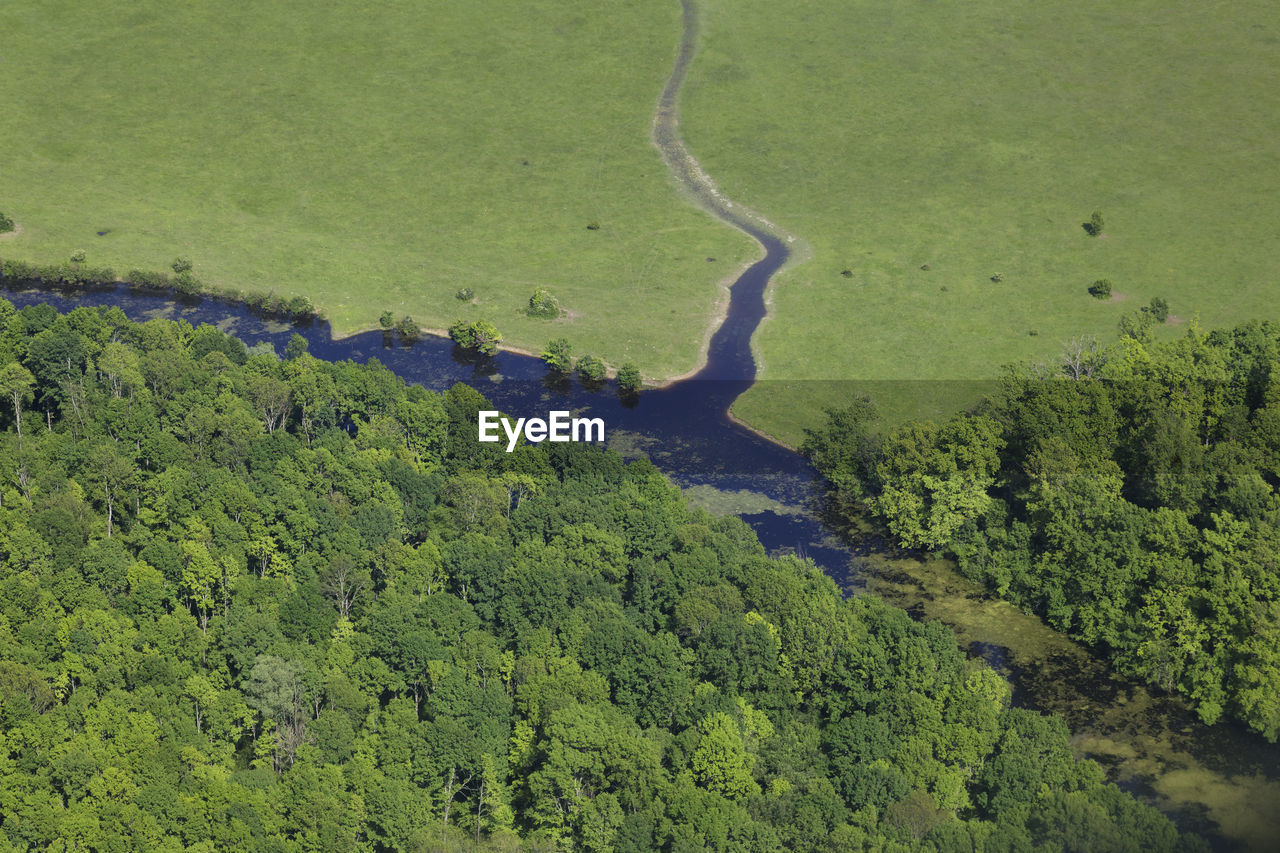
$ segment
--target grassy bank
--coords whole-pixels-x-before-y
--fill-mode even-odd
[[[1280,250],[1273,224],[1280,216],[1280,145],[1273,130],[1280,117],[1280,71],[1274,60],[1280,16],[1273,4],[1249,0],[1230,8],[1084,2],[1062,6],[1007,0],[989,4],[802,1],[783,7],[760,0],[704,0],[703,47],[686,86],[682,127],[689,145],[728,195],[759,210],[813,245],[814,258],[777,279],[771,315],[756,338],[766,380],[734,408],[743,419],[791,442],[843,385],[808,380],[943,380],[887,402],[902,418],[963,403],[963,380],[992,377],[1006,361],[1055,359],[1065,340],[1085,333],[1110,339],[1120,316],[1162,295],[1178,318],[1217,327],[1252,317],[1273,316]],[[1090,298],[1086,287],[1098,278],[1110,278],[1119,296],[1110,303]],[[1102,236],[1090,238],[1080,226],[1096,208],[1106,219]]]
[[[135,3],[125,11],[78,2],[20,0],[0,8],[0,29],[9,34],[0,91],[7,112],[0,126],[0,210],[16,219],[22,231],[0,239],[2,256],[49,265],[82,248],[92,266],[165,270],[176,255],[190,256],[199,279],[216,287],[309,296],[343,332],[374,325],[383,309],[442,328],[458,317],[492,319],[512,345],[536,348],[560,334],[615,363],[632,359],[653,377],[682,373],[693,366],[723,278],[756,252],[753,244],[680,200],[648,138],[654,103],[673,62],[680,31],[679,7],[611,1],[573,9],[545,0],[515,6],[496,1],[320,7],[295,0],[255,5]],[[521,311],[538,286],[549,288],[569,313],[555,323],[527,318]],[[454,299],[463,287],[475,291],[473,303]]]

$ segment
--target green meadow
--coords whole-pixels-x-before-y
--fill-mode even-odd
[[[648,376],[670,376],[693,368],[724,281],[757,251],[753,243],[682,201],[648,138],[655,104],[675,57],[682,25],[676,3],[459,0],[328,4],[281,2],[91,4],[66,0],[15,0],[0,6],[3,45],[0,210],[17,220],[21,232],[0,238],[0,256],[50,264],[83,249],[91,266],[166,271],[174,256],[190,256],[199,279],[220,287],[309,295],[342,333],[373,326],[384,309],[440,329],[458,318],[492,320],[511,344],[536,349],[558,335],[614,363],[634,359]],[[527,318],[521,312],[536,287],[548,287],[567,312],[558,322]],[[474,290],[474,303],[454,298],[464,287]]]
[[[878,390],[889,420],[941,414],[972,401],[974,389],[1010,361],[1054,362],[1065,341],[1084,334],[1112,341],[1119,318],[1159,296],[1168,300],[1174,319],[1159,333],[1177,335],[1192,320],[1211,328],[1253,318],[1279,318],[1280,222],[1280,6],[1261,0],[1229,4],[1107,3],[1091,0],[1075,3],[837,0],[703,0],[702,47],[685,88],[682,128],[690,148],[729,196],[756,209],[812,246],[812,256],[774,279],[769,318],[755,337],[764,380],[734,407],[738,417],[789,442],[853,389]],[[1094,300],[1086,288],[1100,277],[1114,282],[1114,302]],[[1103,235],[1090,238],[1081,226],[1095,209],[1105,216]]]

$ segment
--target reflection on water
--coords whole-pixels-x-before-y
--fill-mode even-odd
[[[590,390],[575,381],[549,381],[541,361],[504,352],[492,360],[467,356],[442,339],[427,337],[410,347],[398,346],[380,331],[332,341],[326,322],[294,326],[264,320],[242,306],[195,298],[178,301],[121,287],[75,292],[13,289],[3,295],[18,306],[45,301],[66,312],[79,305],[115,305],[137,321],[159,316],[221,325],[251,345],[268,342],[280,353],[295,330],[308,340],[312,354],[327,360],[378,360],[408,381],[441,391],[460,381],[472,383],[504,411],[519,416],[541,416],[554,407],[605,419],[607,443],[627,456],[646,455],[708,511],[742,516],[772,553],[793,553],[814,560],[849,593],[870,592],[924,619],[938,619],[955,630],[961,645],[1011,678],[1016,703],[1065,716],[1078,751],[1103,763],[1113,781],[1174,817],[1182,827],[1205,833],[1219,849],[1273,849],[1280,836],[1280,750],[1228,723],[1206,728],[1176,697],[1154,694],[1141,684],[1113,675],[1106,664],[1073,642],[1005,602],[990,599],[943,560],[897,553],[866,531],[837,531],[819,521],[815,473],[803,458],[734,424],[726,414],[731,402],[753,382],[749,332],[763,314],[763,285],[785,256],[781,245],[766,240],[769,256],[749,269],[734,287],[730,316],[713,338],[705,369],[692,379],[623,402],[610,385]]]

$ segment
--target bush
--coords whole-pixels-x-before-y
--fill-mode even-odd
[[[1112,283],[1107,279],[1099,279],[1089,286],[1088,291],[1093,297],[1100,299],[1109,299],[1112,294]]]
[[[558,302],[550,292],[544,288],[537,288],[529,300],[528,307],[526,312],[529,316],[549,319],[559,317],[561,312]]]
[[[1091,236],[1099,236],[1103,232],[1104,223],[1103,217],[1100,211],[1096,210],[1091,214],[1089,221],[1083,225],[1086,232]]]
[[[77,249],[71,254],[70,259],[72,263],[83,263],[86,259],[87,255],[84,249]]]
[[[380,315],[379,324],[383,330],[388,331],[394,327],[395,323],[394,316],[391,311],[385,311]]]
[[[461,301],[466,302],[472,300],[474,296],[474,291],[470,288],[462,288],[455,292],[455,298]]]
[[[1159,296],[1152,299],[1148,310],[1156,321],[1162,323],[1166,322],[1169,314],[1169,307],[1167,301]]]
[[[567,374],[572,372],[573,366],[572,348],[569,342],[562,337],[548,342],[545,350],[541,353],[541,357],[550,369],[558,373]]]
[[[16,227],[16,224],[12,218],[0,212],[0,233],[5,233],[14,231]]]
[[[633,395],[638,394],[642,387],[642,378],[638,366],[631,362],[626,362],[619,368],[616,379],[619,392],[625,395]]]
[[[484,355],[491,356],[496,353],[498,344],[502,341],[502,335],[493,324],[483,320],[474,321],[469,323],[459,319],[450,327],[449,332],[451,339],[461,347],[474,350]]]
[[[417,323],[410,316],[404,316],[397,325],[396,329],[402,341],[407,344],[412,344],[421,338],[421,331]]]
[[[594,383],[603,381],[606,375],[607,371],[605,363],[596,357],[589,355],[584,355],[577,361],[577,370],[581,378],[586,381]]]
[[[193,267],[192,261],[188,258],[184,256],[180,256],[175,258],[171,265],[172,270],[177,274],[188,273],[192,271]]]

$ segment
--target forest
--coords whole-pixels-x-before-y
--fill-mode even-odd
[[[474,439],[483,396],[461,384],[442,394],[405,384],[378,363],[320,362],[296,334],[282,355],[182,321],[131,322],[117,309],[14,307],[0,299],[0,850],[519,851],[1207,850],[1204,844],[1107,782],[1097,763],[1074,759],[1062,721],[1011,705],[1009,685],[980,661],[966,659],[945,627],[919,623],[867,595],[843,599],[833,582],[804,560],[769,557],[744,522],[695,510],[653,465],[587,446],[523,444],[512,453]],[[971,566],[1011,565],[992,498],[946,533]],[[1222,509],[1213,541],[1251,555],[1260,547],[1249,492]],[[1068,414],[1087,383],[1038,384],[1008,399],[1021,410]],[[998,417],[950,426],[956,448],[975,435],[995,448]],[[1168,509],[1161,529],[1190,550],[1197,541],[1191,515]],[[1036,470],[1067,466],[1067,442]],[[994,470],[997,454],[955,453]]]
[[[942,423],[913,422],[879,435],[869,428],[875,408],[864,398],[829,412],[826,426],[809,432],[803,448],[828,479],[832,512],[849,520],[869,512],[903,547],[935,550],[952,556],[966,575],[1108,656],[1117,670],[1186,695],[1206,723],[1233,716],[1274,743],[1280,732],[1280,426],[1280,325],[1256,321],[1228,330],[1206,332],[1192,323],[1176,341],[1154,342],[1149,317],[1140,312],[1122,319],[1120,339],[1106,348],[1090,338],[1070,342],[1058,364],[1010,367],[998,391],[975,409]]]

